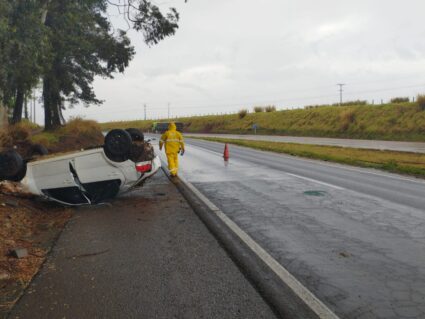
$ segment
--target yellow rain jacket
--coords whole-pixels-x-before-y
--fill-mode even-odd
[[[178,171],[178,154],[180,150],[183,154],[185,149],[183,137],[181,133],[176,130],[176,126],[174,122],[170,123],[167,131],[162,135],[159,144],[160,151],[165,143],[165,152],[167,156],[168,166],[169,171],[172,176],[176,176]]]

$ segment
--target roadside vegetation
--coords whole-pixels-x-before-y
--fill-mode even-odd
[[[52,131],[43,131],[42,128],[27,121],[23,121],[17,124],[8,126],[6,129],[0,131],[0,150],[13,148],[17,144],[25,148],[35,144],[41,144],[51,153],[71,151],[103,144],[103,136],[100,125],[96,122],[91,120],[84,120],[80,118],[75,118],[70,120],[67,124]]]
[[[260,150],[287,154],[302,157],[362,167],[379,169],[391,172],[405,174],[425,178],[425,154],[402,152],[373,150],[327,146],[274,142],[229,139],[221,138],[213,138],[203,137],[199,139],[243,146]]]
[[[425,96],[420,95],[416,102],[404,102],[379,105],[365,105],[364,101],[348,102],[346,106],[309,106],[304,109],[273,111],[262,108],[255,112],[249,113],[247,109],[241,109],[237,114],[178,118],[172,120],[184,122],[185,126],[185,132],[192,133],[219,133],[242,134],[254,134],[253,125],[256,124],[258,134],[275,135],[306,136],[344,138],[420,141],[425,141]],[[104,130],[121,127],[136,127],[146,131],[152,127],[153,121],[128,121],[106,123],[100,124]]]

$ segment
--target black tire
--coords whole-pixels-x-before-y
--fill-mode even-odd
[[[144,140],[144,136],[143,131],[142,133],[139,129],[133,128],[129,128],[125,130],[131,135],[132,141],[143,142]]]
[[[116,158],[116,157],[128,159],[128,156],[131,148],[132,142],[131,136],[127,131],[119,129],[116,129],[109,131],[105,138],[104,150],[106,155],[109,159],[114,160],[112,157]]]
[[[16,182],[20,182],[25,176],[27,172],[27,166],[25,162],[24,163],[24,164],[20,171],[15,175],[12,177],[8,178],[8,180]]]
[[[48,152],[47,148],[40,144],[34,144],[31,149],[31,156],[41,156],[48,155],[49,152]]]
[[[142,157],[144,153],[144,146],[142,143],[141,145],[136,143],[134,143],[131,148],[129,155],[129,159],[136,163],[137,162],[139,162]]]
[[[129,159],[129,155],[125,155],[121,156],[122,155],[116,155],[109,153],[109,152],[104,146],[104,152],[107,158],[112,161],[115,162],[123,162]]]
[[[21,156],[14,150],[11,150],[0,153],[0,176],[1,176],[5,179],[9,180],[22,171],[22,170],[25,165],[23,160]]]

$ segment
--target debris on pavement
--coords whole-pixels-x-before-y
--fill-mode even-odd
[[[24,248],[16,248],[11,250],[10,249],[9,255],[16,258],[20,259],[23,258],[28,257],[28,250]]]
[[[0,194],[11,195],[14,197],[29,198],[35,197],[34,196],[34,195],[28,192],[28,191],[25,187],[25,186],[18,182],[8,181],[4,180],[6,181],[0,181]],[[16,207],[18,206],[18,202],[14,199],[11,199],[0,202],[0,203],[5,205],[8,206]]]

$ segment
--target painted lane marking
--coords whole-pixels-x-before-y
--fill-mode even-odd
[[[310,291],[304,286],[285,268],[279,263],[234,222],[229,218],[191,183],[180,176],[180,180],[212,211],[262,260],[282,281],[285,284],[321,319],[339,319],[339,317],[334,313]]]
[[[290,173],[285,173],[288,175],[297,178],[301,179],[315,183],[330,187],[336,189],[340,190],[344,190],[346,189],[335,185],[323,182],[313,179],[309,178],[294,174]]]

